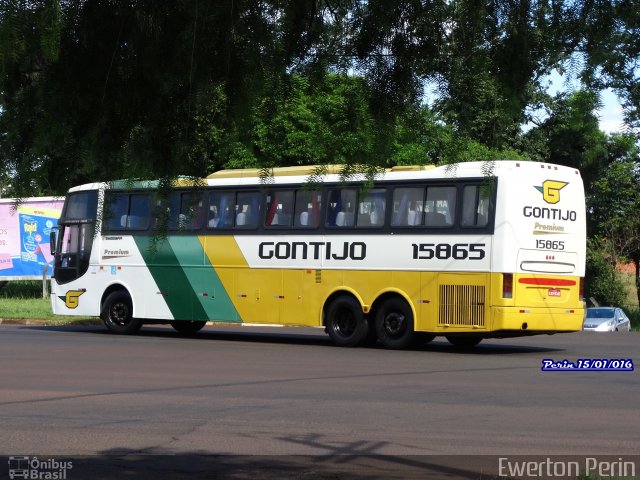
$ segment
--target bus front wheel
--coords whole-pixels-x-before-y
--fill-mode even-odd
[[[108,295],[103,304],[101,310],[101,319],[109,331],[120,334],[128,334],[137,332],[140,328],[142,324],[141,320],[133,317],[133,311],[131,298],[127,292],[120,290]]]
[[[367,340],[369,332],[369,324],[358,301],[351,296],[343,295],[333,300],[328,308],[326,316],[326,328],[329,335],[333,342],[338,346],[351,347],[360,346]]]
[[[206,321],[177,321],[171,321],[171,326],[179,333],[185,335],[189,335],[194,334],[201,330],[206,324]]]
[[[416,341],[416,336],[414,330],[413,312],[407,302],[399,298],[389,298],[383,302],[377,311],[375,324],[378,338],[385,347],[392,349],[401,349],[413,345]]]

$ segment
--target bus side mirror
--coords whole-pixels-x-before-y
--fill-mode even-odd
[[[56,241],[56,231],[54,230],[53,229],[50,233],[50,251],[51,255],[55,255]]]

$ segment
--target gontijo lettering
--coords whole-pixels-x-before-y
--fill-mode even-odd
[[[342,242],[342,244],[335,245],[331,242],[288,242],[284,241],[282,242],[261,242],[259,245],[259,250],[258,254],[261,259],[312,259],[317,260],[323,257],[327,260],[365,260],[367,245],[363,242]]]

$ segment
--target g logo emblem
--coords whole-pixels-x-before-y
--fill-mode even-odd
[[[59,298],[65,302],[65,306],[70,309],[74,309],[78,307],[79,303],[79,298],[86,290],[71,290],[66,292],[66,294],[64,297],[60,296]]]
[[[540,186],[536,186],[535,188],[542,193],[544,201],[550,204],[557,204],[560,200],[560,190],[566,186],[569,182],[564,182],[551,180],[547,180]]]

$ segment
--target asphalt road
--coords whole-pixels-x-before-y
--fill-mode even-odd
[[[485,341],[471,352],[456,351],[442,338],[416,350],[391,351],[380,348],[350,349],[334,347],[322,331],[308,329],[208,326],[196,338],[180,338],[169,327],[146,328],[137,336],[113,336],[100,327],[33,327],[4,325],[0,327],[0,453],[7,456],[34,455],[109,463],[103,459],[141,459],[141,465],[183,461],[202,474],[210,466],[211,457],[237,474],[237,458],[243,458],[243,472],[252,477],[255,473],[248,465],[262,454],[261,476],[267,478],[263,464],[277,459],[296,466],[294,478],[321,478],[316,462],[311,476],[307,476],[309,459],[349,458],[340,467],[363,473],[358,458],[373,462],[399,458],[407,466],[420,467],[421,459],[457,455],[637,455],[640,451],[639,372],[583,371],[541,372],[542,360],[631,359],[636,369],[640,366],[640,334],[581,333]],[[391,478],[398,465],[396,460],[379,467]]]

